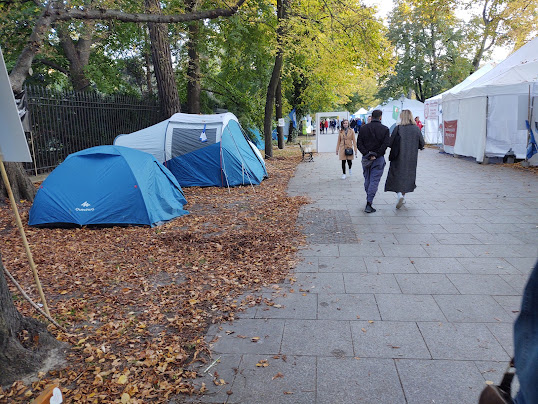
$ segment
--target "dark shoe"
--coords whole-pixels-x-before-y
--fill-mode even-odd
[[[376,208],[375,210],[370,204],[367,204],[364,210],[364,212],[369,213],[371,213],[376,212]]]

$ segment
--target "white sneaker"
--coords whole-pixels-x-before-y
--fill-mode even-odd
[[[353,169],[349,168],[349,173],[348,174],[351,178],[352,174],[352,170]]]
[[[400,209],[405,202],[404,198],[401,192],[398,192],[397,195],[398,201],[396,205],[396,209]]]
[[[343,180],[347,179],[346,178],[346,176],[344,173],[341,178]]]

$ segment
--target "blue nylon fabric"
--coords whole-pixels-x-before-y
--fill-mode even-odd
[[[203,148],[174,158],[164,163],[178,181],[182,187],[197,186],[205,187],[208,186],[225,186],[226,183],[222,175],[220,163],[220,143],[216,143]]]
[[[155,225],[189,213],[182,208],[186,202],[183,192],[172,174],[149,154],[140,151],[119,146],[99,146],[72,154],[50,174],[39,189],[30,212],[29,225],[74,224],[78,225],[99,224],[118,224]]]
[[[254,135],[255,139],[254,143],[258,149],[263,150],[265,146],[264,143],[264,139],[261,133],[258,129],[252,128],[251,127],[248,131]]]

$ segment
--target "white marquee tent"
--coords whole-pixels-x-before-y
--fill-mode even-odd
[[[460,83],[448,90],[444,92],[426,100],[424,104],[424,139],[427,144],[441,144],[443,139],[442,96],[451,93],[458,92],[468,87],[479,78],[488,72],[493,69],[493,65],[488,63],[472,74]]]
[[[420,120],[424,122],[424,103],[416,100],[405,98],[402,106],[402,102],[398,99],[392,100],[383,105],[379,106],[373,109],[382,109],[382,124],[390,128],[398,122],[399,122],[399,112],[398,114],[398,118],[395,119],[393,116],[394,106],[400,111],[406,109],[410,109],[414,117],[419,116]],[[368,112],[371,114],[371,111]]]
[[[450,153],[475,157],[479,163],[486,157],[504,156],[512,148],[518,158],[526,158],[527,134],[526,121],[530,112],[532,114],[530,122],[533,127],[538,118],[538,108],[532,108],[538,97],[538,36],[514,53],[494,68],[477,79],[470,85],[460,91],[442,95],[443,124],[444,128],[444,150]]]

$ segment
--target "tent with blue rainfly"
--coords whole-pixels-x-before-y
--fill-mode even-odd
[[[251,134],[251,138],[254,138],[253,142],[259,150],[264,150],[265,146],[264,137],[260,131],[258,129],[254,128],[249,128],[249,133]]]
[[[29,215],[29,224],[33,226],[70,225],[157,225],[188,213],[182,206],[187,203],[182,190],[174,176],[150,154],[136,150],[118,146],[98,146],[69,155],[46,179],[39,188]]]
[[[258,185],[267,175],[264,161],[258,149],[243,132],[236,117],[231,113],[208,115],[201,115],[177,113],[170,118],[157,124],[133,133],[119,136],[114,140],[114,144],[129,147],[150,153],[159,161],[169,168],[176,178],[181,186],[221,186]]]

